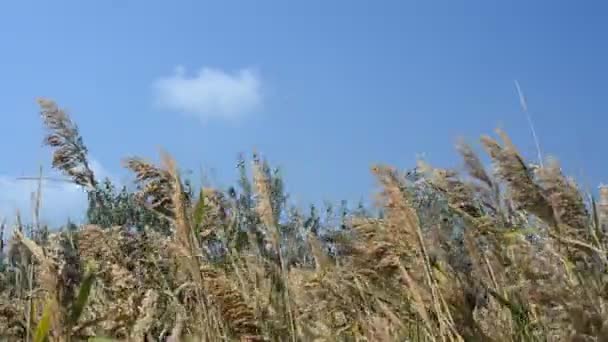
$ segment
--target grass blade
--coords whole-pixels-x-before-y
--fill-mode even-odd
[[[51,325],[51,317],[55,306],[54,300],[50,299],[45,305],[42,317],[37,326],[33,342],[44,342],[47,338],[50,331]]]
[[[89,272],[85,277],[80,287],[79,292],[77,298],[72,307],[69,319],[70,326],[74,326],[78,321],[83,311],[89,296],[92,287],[94,283],[95,278],[95,274],[93,272]]]
[[[198,236],[200,232],[200,228],[203,220],[204,214],[204,193],[202,188],[200,191],[199,198],[194,209],[193,216],[194,229],[195,229],[196,236]]]

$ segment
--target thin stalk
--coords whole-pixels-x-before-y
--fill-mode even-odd
[[[33,313],[33,289],[34,265],[33,260],[28,269],[28,290],[29,290],[27,310],[26,325],[26,342],[28,342],[32,339],[30,334],[31,332]]]
[[[521,89],[519,82],[516,80],[514,81],[520,102],[521,107],[523,111],[526,116],[533,138],[536,146],[537,152],[538,161],[540,166],[543,167],[542,155],[540,145],[532,119],[528,109],[527,101]]]

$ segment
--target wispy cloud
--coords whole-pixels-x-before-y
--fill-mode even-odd
[[[69,217],[74,221],[81,221],[85,211],[87,203],[87,197],[84,189],[72,183],[51,181],[43,181],[41,195],[41,217],[42,221],[52,226],[62,224],[66,222]],[[0,175],[0,216],[9,222],[13,222],[17,212],[20,213],[24,222],[31,222],[33,206],[32,195],[37,191],[37,181],[33,180],[26,180],[18,179],[14,176]]]
[[[215,118],[234,120],[249,114],[262,104],[261,81],[258,74],[254,70],[246,68],[233,72],[228,72],[218,69],[204,67],[192,76],[187,76],[184,67],[177,67],[171,76],[160,78],[154,82],[154,87],[157,105],[164,109],[179,112],[198,117],[202,122]]]
[[[66,179],[54,171],[48,171],[43,175],[51,180],[42,181],[41,202],[41,217],[42,223],[48,224],[52,227],[65,224],[69,218],[74,222],[80,222],[84,220],[88,202],[85,190],[81,187],[68,181],[57,181],[57,179]],[[0,175],[0,220],[5,220],[10,223],[14,223],[17,211],[20,213],[24,222],[31,222],[33,215],[33,205],[32,196],[37,191],[38,181],[34,179],[23,179],[10,175]],[[116,177],[106,170],[100,162],[94,159],[90,159],[91,167],[100,181],[106,177],[116,183]]]
[[[94,173],[95,174],[95,178],[99,181],[103,181],[105,178],[109,178],[112,182],[116,183],[117,181],[116,177],[105,168],[100,161],[94,158],[89,158],[89,166]]]

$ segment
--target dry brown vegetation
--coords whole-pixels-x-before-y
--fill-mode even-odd
[[[494,166],[488,171],[471,147],[463,143],[457,145],[467,171],[463,174],[419,164],[416,180],[386,165],[372,168],[380,187],[378,202],[382,215],[346,215],[329,239],[302,219],[283,223],[281,201],[277,199],[277,178],[262,159],[254,156],[252,185],[243,187],[253,196],[236,196],[233,190],[201,189],[195,197],[189,192],[173,158],[163,153],[161,166],[131,157],[123,164],[135,174],[138,190],[134,197],[145,209],[156,213],[168,228],[91,225],[50,233],[35,223],[29,231],[19,224],[6,247],[0,282],[0,335],[7,340],[66,341],[100,338],[115,340],[280,341],[608,341],[607,299],[608,291],[606,218],[608,197],[597,203],[564,174],[554,159],[535,167],[527,163],[503,131],[498,133],[502,143],[486,135],[480,140]],[[97,190],[99,182],[87,163],[85,147],[74,123],[50,100],[41,100],[42,116],[49,133],[46,141],[53,149],[53,165],[89,191],[92,207],[110,206]]]

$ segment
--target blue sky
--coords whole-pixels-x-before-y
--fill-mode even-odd
[[[453,144],[460,135],[475,143],[480,134],[492,132],[498,126],[505,128],[526,155],[534,156],[535,151],[526,120],[519,107],[513,81],[518,78],[526,94],[544,153],[557,155],[566,169],[589,187],[606,180],[604,150],[607,117],[608,5],[601,1],[357,1],[142,1],[126,0],[98,1],[22,1],[3,2],[0,6],[0,114],[2,120],[0,178],[0,215],[12,215],[15,209],[29,210],[29,184],[13,181],[16,176],[35,174],[39,163],[48,164],[51,153],[40,145],[43,133],[35,102],[37,96],[51,97],[68,110],[79,125],[99,172],[125,182],[130,180],[120,166],[121,157],[136,155],[154,158],[160,146],[172,153],[183,167],[198,172],[203,166],[213,183],[225,188],[236,179],[235,161],[239,153],[257,149],[283,170],[292,199],[303,206],[310,201],[369,198],[375,184],[368,170],[373,163],[382,162],[401,167],[413,167],[417,155],[423,153],[431,163],[441,166],[458,166]],[[44,217],[53,222],[82,209],[82,193],[66,185],[46,185]]]

